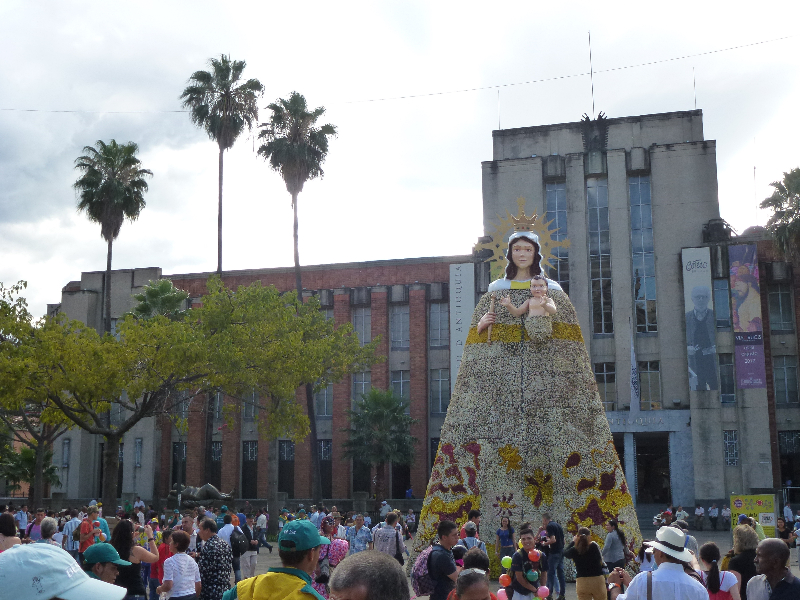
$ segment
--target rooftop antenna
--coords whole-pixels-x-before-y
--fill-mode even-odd
[[[500,91],[499,88],[497,92],[498,98],[498,130],[502,129],[501,128],[501,113],[500,108],[501,110],[500,97]]]
[[[589,46],[590,70],[591,91],[592,101],[592,118],[595,119],[595,103],[594,96],[593,73],[592,53],[591,44],[591,31],[588,32]]]
[[[693,79],[694,99],[694,105],[695,111],[697,108],[696,85],[696,81],[695,68],[693,65]]]

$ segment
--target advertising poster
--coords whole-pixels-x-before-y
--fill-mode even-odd
[[[729,246],[730,284],[732,300],[732,314],[735,345],[735,367],[738,388],[766,388],[765,362],[763,342],[761,303],[757,254],[755,244]]]
[[[774,495],[733,495],[730,497],[731,517],[731,529],[735,528],[738,523],[738,519],[739,515],[744,514],[755,519],[762,525],[766,538],[775,537],[776,522],[775,499]]]
[[[710,248],[704,248],[686,248],[682,250],[683,283],[685,310],[685,326],[687,345],[688,370],[690,390],[718,390],[718,376],[716,348],[716,321],[712,299],[712,277],[710,263]]]

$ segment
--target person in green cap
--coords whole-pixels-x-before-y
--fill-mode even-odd
[[[235,587],[224,593],[222,600],[325,600],[312,586],[311,574],[317,567],[321,546],[330,544],[330,540],[320,535],[319,530],[308,520],[296,520],[286,523],[279,535],[278,542],[279,556],[282,564],[282,568],[272,568],[265,574],[240,581]]]
[[[226,505],[220,507],[219,514],[215,517],[215,521],[217,525],[217,530],[221,529],[224,525],[224,517],[227,512],[228,508]]]
[[[89,547],[83,554],[84,560],[84,569],[90,578],[98,579],[107,583],[114,584],[118,574],[118,566],[131,566],[130,562],[121,559],[116,549],[109,543],[100,542]]]

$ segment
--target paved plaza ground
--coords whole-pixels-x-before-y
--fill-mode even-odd
[[[720,548],[723,555],[730,550],[732,543],[732,537],[729,531],[704,530],[700,532],[694,531],[690,532],[697,538],[699,546],[708,541],[714,541]],[[258,558],[257,574],[265,573],[270,567],[280,567],[276,544],[272,545],[276,547],[270,555],[266,548],[262,548]],[[797,549],[792,549],[791,563],[793,572],[796,576],[800,576],[797,559]],[[567,583],[566,600],[577,600],[574,583]],[[655,529],[651,530],[643,530],[642,533],[645,539],[655,539]],[[499,585],[495,579],[490,585],[491,590],[496,593]],[[411,549],[411,541],[407,541],[407,546]],[[414,596],[412,589],[412,597]]]

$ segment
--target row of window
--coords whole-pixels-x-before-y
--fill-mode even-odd
[[[430,347],[449,347],[449,307],[447,303],[441,302],[429,303],[428,314],[428,343]],[[392,350],[410,350],[410,307],[406,304],[390,305],[389,315],[390,323],[390,345]],[[362,346],[372,340],[371,327],[371,307],[357,307],[352,309],[352,321],[355,332]]]
[[[800,395],[798,391],[798,364],[796,356],[782,355],[773,357],[774,396],[776,404],[790,404],[800,402]],[[662,408],[660,384],[660,368],[659,361],[638,361],[641,410],[656,410]],[[594,363],[595,376],[602,403],[607,410],[617,410],[616,368],[614,362]],[[736,399],[736,390],[733,354],[729,353],[718,353],[719,365],[720,397],[721,403],[734,403]]]

